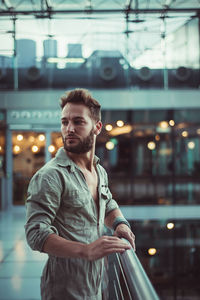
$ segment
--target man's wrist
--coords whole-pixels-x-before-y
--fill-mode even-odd
[[[131,227],[128,221],[123,217],[119,216],[120,217],[116,217],[114,221],[112,226],[114,231],[115,231],[118,225],[123,224],[127,225],[130,229]]]
[[[82,244],[81,242],[79,250],[79,255],[78,256],[83,259],[89,260],[89,257],[88,244]]]

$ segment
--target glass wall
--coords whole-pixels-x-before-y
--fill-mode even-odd
[[[49,152],[50,152],[52,157],[54,157],[58,149],[63,146],[63,144],[61,134],[60,132],[52,132],[51,135],[51,145],[49,147]]]
[[[193,110],[126,110],[120,111],[116,110],[102,111],[102,119],[104,126],[101,133],[97,139],[96,155],[101,158],[101,163],[108,172],[110,187],[114,197],[120,205],[148,205],[157,204],[161,205],[180,204],[200,204],[200,122],[199,117],[200,113],[199,109]],[[30,178],[45,162],[45,137],[43,133],[24,131],[25,132],[13,131],[14,187],[15,203],[24,203],[25,191]],[[51,132],[51,140],[48,150],[53,158],[57,151],[62,145],[61,133],[55,130]]]
[[[0,111],[0,210],[4,208],[5,188],[5,181],[6,173],[5,168],[6,148],[6,136],[5,115],[5,111],[1,110]]]
[[[3,205],[4,189],[5,171],[5,130],[4,128],[0,128],[0,210],[2,209]]]
[[[200,275],[199,264],[200,266],[200,246],[199,242],[200,236],[200,222],[196,220],[178,220],[174,221],[170,220],[156,221],[145,220],[143,221],[135,221],[131,223],[134,232],[137,238],[137,254],[143,266],[156,290],[162,299],[180,299],[184,300],[189,299],[199,299],[200,289],[199,285]]]
[[[103,120],[105,125],[102,134],[98,137],[97,144],[97,155],[101,158],[101,162],[107,170],[110,178],[110,185],[114,198],[116,198],[120,205],[124,205],[177,204],[200,204],[200,129],[199,110],[160,110],[137,111],[108,111],[103,113]]]
[[[2,130],[0,127],[0,177],[4,176],[5,174],[5,131],[2,127]]]
[[[22,131],[13,131],[12,137],[13,151],[13,205],[23,205],[25,202],[27,194],[27,189],[29,182],[31,178],[37,170],[43,166],[45,162],[45,137],[44,133],[40,132]]]

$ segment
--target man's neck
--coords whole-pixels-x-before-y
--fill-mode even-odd
[[[89,151],[89,152],[81,154],[78,154],[66,151],[69,158],[82,169],[86,169],[90,171],[92,171],[93,166],[94,162],[94,149],[93,149]]]

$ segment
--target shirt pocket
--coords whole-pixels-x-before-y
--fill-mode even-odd
[[[88,193],[84,191],[74,190],[70,190],[64,197],[63,201],[63,205],[62,212],[63,216],[64,224],[67,225],[68,230],[72,231],[83,231],[84,227],[85,227],[86,219],[88,214],[89,208],[89,197]]]
[[[88,206],[89,196],[86,192],[84,192],[77,190],[72,190],[68,192],[69,193],[65,195],[63,201],[64,206],[72,209],[74,208],[78,208],[85,207],[87,204]]]
[[[110,191],[109,193],[109,188],[105,186],[104,185],[101,189],[101,200],[107,201],[112,197]]]
[[[101,213],[104,212],[105,212],[106,207],[108,200],[109,202],[109,197],[108,188],[103,187],[101,190],[100,196],[101,194],[100,205]]]

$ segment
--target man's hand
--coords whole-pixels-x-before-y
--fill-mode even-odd
[[[125,242],[121,240],[117,237],[111,236],[102,236],[102,237],[98,239],[94,242],[85,246],[85,258],[91,261],[94,260],[96,260],[103,257],[108,255],[112,253],[123,253],[125,250],[130,249],[130,245],[129,245]]]
[[[136,248],[135,245],[135,236],[131,230],[127,225],[123,224],[119,224],[116,228],[114,234],[114,236],[121,237],[119,238],[124,238],[128,240],[133,248],[134,252]]]

